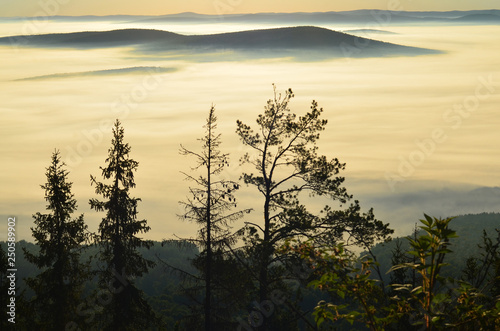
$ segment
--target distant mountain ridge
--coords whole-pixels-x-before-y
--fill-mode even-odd
[[[432,50],[398,45],[360,37],[328,29],[310,26],[256,30],[206,35],[182,35],[165,31],[141,29],[129,29],[95,32],[79,32],[73,33],[24,36],[16,36],[0,38],[0,44],[11,44],[21,39],[26,46],[37,47],[103,48],[125,46],[134,46],[138,51],[152,53],[189,51],[194,52],[207,52],[233,50],[238,51],[262,53],[268,51],[275,51],[287,53],[296,51],[303,52],[318,52],[325,57],[337,57],[341,56],[360,57],[433,54],[439,52]]]
[[[189,12],[156,16],[150,15],[120,15],[98,16],[93,15],[81,16],[53,16],[49,19],[56,21],[115,21],[125,23],[139,22],[148,23],[168,22],[191,23],[223,22],[230,23],[275,23],[298,24],[361,24],[372,23],[386,25],[404,23],[410,24],[429,23],[455,24],[470,23],[481,24],[483,20],[490,23],[495,20],[495,16],[500,17],[500,10],[495,9],[485,10],[457,11],[446,11],[442,12],[432,11],[396,11],[369,9],[364,10],[319,12],[306,13],[302,12],[290,13],[268,13],[208,15]],[[16,20],[25,21],[26,17],[13,17],[1,18],[3,20]],[[473,16],[468,19],[461,19],[468,16]]]
[[[493,23],[500,24],[500,15],[491,14],[485,13],[482,13],[478,14],[471,14],[459,17],[460,18],[453,19],[458,22],[471,23],[478,22],[489,23]]]
[[[387,25],[395,23],[427,23],[425,22],[452,24],[460,22],[457,19],[471,15],[478,16],[484,15],[500,17],[500,10],[491,10],[456,11],[438,12],[422,12],[400,11],[378,10],[363,10],[336,12],[335,11],[306,13],[302,12],[292,13],[266,13],[244,14],[210,15],[204,15],[192,13],[186,13],[147,17],[138,20],[142,22],[159,22],[180,21],[184,20],[190,22],[219,20],[223,22],[238,23],[246,22],[271,23],[303,24],[312,23],[317,24],[321,23],[344,24],[365,24],[370,22]]]

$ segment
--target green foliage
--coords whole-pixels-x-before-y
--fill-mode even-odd
[[[484,249],[478,246],[484,246],[483,239],[483,229],[493,241],[494,246],[497,233],[494,228],[498,228],[500,223],[500,214],[496,213],[482,213],[480,214],[458,216],[453,219],[453,228],[456,232],[458,237],[450,240],[453,252],[447,253],[446,258],[447,266],[441,270],[441,275],[445,278],[452,277],[465,279],[461,272],[467,268],[467,258],[473,258],[480,269],[484,259],[482,256]],[[391,261],[397,242],[400,241],[401,250],[406,258],[413,260],[415,257],[406,254],[411,248],[406,237],[401,237],[391,241],[377,244],[370,249],[377,258],[385,282],[389,284],[392,273],[387,271],[394,265]],[[407,282],[412,282],[412,271],[408,270],[403,270],[408,274]],[[417,232],[413,238],[423,233],[423,230],[416,228]],[[494,267],[492,265],[489,272],[493,272]]]
[[[500,312],[494,298],[488,296],[467,282],[452,278],[444,278],[441,274],[443,268],[448,265],[444,262],[446,256],[452,252],[449,248],[451,239],[457,237],[456,232],[448,227],[453,218],[439,219],[425,215],[425,219],[421,220],[423,233],[416,238],[407,237],[412,249],[407,253],[416,258],[416,263],[404,263],[394,266],[393,271],[402,268],[407,268],[415,271],[419,276],[417,286],[405,285],[399,285],[399,290],[401,294],[399,303],[405,305],[413,314],[412,319],[415,325],[422,324],[427,330],[453,328],[457,329],[478,328],[482,330],[486,327],[500,326]],[[491,253],[491,242],[485,239],[487,251]]]
[[[33,215],[35,227],[31,228],[33,236],[39,248],[37,254],[23,249],[26,259],[42,271],[35,277],[26,279],[27,285],[34,290],[35,296],[29,303],[34,313],[33,320],[39,329],[48,330],[64,330],[67,323],[72,321],[77,301],[82,291],[83,282],[89,275],[88,264],[81,263],[80,258],[81,245],[88,241],[89,237],[82,215],[72,221],[71,215],[76,209],[76,201],[71,191],[72,183],[67,181],[68,173],[64,168],[64,163],[61,162],[59,152],[55,151],[52,156],[52,161],[46,172],[47,183],[41,186],[45,191],[45,199],[48,203],[46,208],[51,212],[47,214],[37,213]]]
[[[315,248],[311,241],[293,246],[288,243],[286,249],[296,252],[311,268],[312,274],[309,286],[315,289],[328,292],[330,296],[330,302],[323,300],[318,303],[313,312],[317,326],[324,329],[327,325],[334,326],[337,321],[347,321],[350,325],[362,323],[372,330],[385,330],[386,326],[392,322],[394,317],[385,313],[385,309],[379,310],[385,300],[383,292],[377,281],[371,275],[375,262],[368,256],[356,258],[354,254],[346,250],[342,242],[330,248]]]
[[[146,259],[137,251],[139,247],[150,248],[153,242],[143,240],[136,235],[140,233],[147,233],[150,229],[146,220],[137,220],[137,206],[140,199],[131,197],[128,191],[135,187],[134,175],[139,163],[129,157],[131,147],[123,141],[125,131],[118,120],[114,124],[112,144],[106,161],[107,165],[101,168],[103,179],[111,181],[110,185],[99,181],[91,175],[91,182],[95,187],[95,192],[103,197],[104,201],[93,199],[89,200],[91,208],[97,211],[105,211],[106,215],[100,223],[98,241],[102,249],[101,258],[106,267],[99,274],[102,288],[110,286],[114,291],[110,304],[105,306],[105,312],[100,316],[104,319],[102,328],[112,330],[133,330],[149,325],[154,325],[156,319],[152,310],[143,297],[143,293],[134,286],[132,279],[147,273],[148,269],[154,266],[154,262]]]
[[[432,329],[433,325],[437,323],[441,320],[442,310],[442,306],[444,302],[449,300],[449,296],[442,292],[438,293],[437,288],[439,284],[444,282],[444,278],[440,274],[441,270],[445,265],[444,260],[446,255],[452,251],[448,248],[450,244],[450,239],[457,237],[456,232],[447,227],[453,218],[439,219],[425,215],[425,219],[420,220],[423,225],[419,227],[425,232],[416,239],[407,236],[407,238],[412,248],[408,253],[417,259],[417,263],[406,263],[395,266],[393,270],[401,268],[409,268],[414,270],[420,275],[421,285],[410,290],[410,296],[417,304],[418,309],[423,313],[424,324],[427,329]]]
[[[315,277],[309,285],[333,294],[331,300],[320,302],[313,313],[319,326],[327,325],[335,326],[342,321],[352,324],[361,323],[371,330],[379,330],[423,328],[427,330],[451,329],[456,330],[488,330],[500,327],[500,304],[498,299],[484,291],[463,280],[443,277],[441,273],[446,266],[445,259],[451,252],[450,248],[451,240],[457,237],[456,232],[448,226],[454,218],[438,219],[425,215],[425,219],[421,220],[420,232],[413,237],[406,237],[411,250],[403,251],[401,242],[397,243],[394,259],[395,266],[390,271],[398,273],[393,276],[393,280],[403,280],[400,284],[394,283],[390,299],[376,284],[375,280],[369,276],[376,266],[373,260],[346,254],[343,245],[336,245],[327,250],[316,249],[311,244],[304,244],[295,249],[301,252],[301,257],[313,268]],[[483,248],[485,258],[481,267],[474,263],[475,270],[495,265],[498,261],[497,245],[485,236]],[[406,271],[415,272],[417,277],[410,277]],[[402,283],[411,278],[413,283]]]

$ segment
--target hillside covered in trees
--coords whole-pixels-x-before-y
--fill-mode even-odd
[[[443,276],[450,277],[460,276],[463,270],[467,269],[467,262],[468,258],[473,257],[479,258],[484,251],[478,246],[484,245],[483,240],[484,233],[493,241],[497,236],[496,229],[500,229],[500,214],[496,213],[483,213],[481,214],[457,216],[451,223],[450,227],[456,231],[458,237],[450,240],[451,245],[450,248],[453,251],[446,255],[446,261],[449,265],[443,271]],[[376,256],[383,274],[386,281],[390,280],[390,275],[389,271],[392,266],[391,260],[398,245],[404,251],[410,248],[409,241],[404,237],[396,238],[386,243],[379,243],[372,248],[372,252]],[[419,231],[418,224],[416,223],[417,231],[417,235],[421,235],[423,231]],[[414,236],[414,234],[408,234],[409,237]]]
[[[189,315],[192,302],[183,289],[186,280],[177,270],[182,270],[187,273],[196,274],[196,270],[192,263],[200,252],[195,244],[183,243],[169,243],[153,242],[151,249],[141,249],[140,253],[147,259],[158,261],[157,265],[145,275],[136,279],[137,287],[144,292],[146,298],[163,322],[163,330],[174,330],[177,325],[181,325]],[[467,278],[467,271],[471,266],[470,258],[479,259],[484,258],[484,250],[479,247],[484,245],[482,228],[491,238],[496,234],[495,230],[500,222],[500,214],[493,213],[489,214],[484,214],[459,216],[451,222],[451,227],[456,230],[459,237],[452,239],[452,252],[446,258],[445,262],[449,264],[442,271],[443,276],[461,279]],[[410,247],[408,240],[404,238],[396,238],[386,243],[376,245],[371,249],[379,262],[385,284],[390,284],[393,273],[388,270],[392,267],[392,262],[398,241],[401,243],[401,249],[407,251]],[[18,272],[18,287],[25,300],[33,296],[33,291],[27,288],[23,279],[37,276],[39,270],[27,261],[21,253],[16,261]],[[328,298],[321,291],[313,289],[301,282],[298,288],[302,294],[300,306],[306,309],[313,309],[319,301]],[[99,250],[98,246],[92,246],[85,250],[81,257],[82,262],[90,260],[95,257]],[[93,295],[97,288],[94,280],[89,280],[82,297],[87,298]],[[17,247],[35,253],[38,249],[35,244],[20,240]],[[337,324],[337,329],[352,329],[345,322]],[[1,242],[2,250],[7,251],[7,242]],[[97,264],[94,258],[92,268],[97,268]],[[363,329],[362,325],[358,325],[357,329]],[[310,322],[315,323],[311,317]]]
[[[346,165],[336,158],[319,154],[317,143],[327,123],[317,102],[313,101],[309,110],[299,116],[288,108],[294,95],[291,88],[282,94],[276,91],[254,123],[250,125],[237,120],[236,132],[248,152],[240,160],[245,166],[239,182],[225,177],[228,154],[223,151],[222,136],[218,133],[215,107],[210,108],[197,149],[189,149],[181,145],[180,154],[192,160],[193,166],[185,171],[187,198],[181,202],[181,219],[198,225],[198,232],[193,238],[155,242],[143,239],[151,229],[147,220],[137,219],[142,200],[132,194],[136,185],[134,174],[139,166],[126,139],[124,126],[118,119],[112,128],[113,138],[99,174],[89,176],[96,195],[89,202],[91,208],[102,216],[97,233],[89,232],[83,215],[78,215],[69,174],[56,149],[46,167],[46,182],[41,185],[47,210],[34,213],[33,243],[17,242],[16,328],[42,330],[327,330],[335,329],[407,330],[491,330],[500,327],[500,214],[469,215],[440,219],[425,214],[408,238],[390,240],[394,231],[389,224],[377,219],[372,208],[365,212],[345,186],[342,173]],[[239,209],[237,197],[240,186],[245,184],[259,194],[263,213],[257,216],[253,209]],[[5,242],[0,252],[2,281],[1,301],[5,306],[10,298],[7,294],[8,254],[12,242]],[[321,199],[329,203],[319,212],[310,206],[310,200]],[[244,220],[245,227],[234,229],[234,221]],[[2,319],[2,329],[13,322]]]

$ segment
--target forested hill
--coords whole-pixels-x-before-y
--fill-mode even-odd
[[[451,222],[450,227],[457,232],[458,238],[452,239],[451,249],[453,252],[446,257],[446,262],[450,264],[445,273],[460,277],[460,272],[465,266],[466,259],[471,256],[476,256],[480,254],[478,244],[482,244],[483,229],[491,239],[495,239],[497,235],[496,229],[500,229],[500,213],[483,213],[481,214],[459,216]],[[151,250],[141,249],[142,254],[148,259],[159,261],[158,258],[177,268],[195,273],[191,264],[191,260],[199,251],[194,245],[181,247],[173,243],[162,246],[160,242],[155,242]],[[161,284],[169,284],[176,283],[179,277],[174,273],[165,272],[165,267],[160,261],[156,267],[143,277],[138,279],[137,283],[142,290],[151,297],[161,293],[163,289]],[[392,251],[396,248],[396,241],[400,241],[404,250],[409,248],[406,237],[395,238],[390,242],[376,245],[372,250],[380,264],[383,274],[388,277],[387,272],[391,266]],[[33,265],[26,261],[22,252],[22,246],[31,251],[36,251],[36,245],[23,240],[17,243],[16,265],[18,270],[18,279],[35,276],[38,271]],[[87,260],[97,253],[97,246],[83,251],[82,260]],[[1,242],[2,246],[6,252],[6,242]],[[19,285],[24,286],[22,280]]]
[[[167,264],[185,271],[195,273],[194,269],[191,265],[191,259],[195,257],[199,252],[196,246],[191,244],[168,243],[164,245],[160,242],[153,242],[153,246],[149,250],[145,248],[138,249],[145,258],[157,262],[157,265],[147,274],[136,280],[139,287],[149,295],[153,295],[162,291],[162,287],[179,279],[174,273],[165,272],[165,265],[162,261]],[[18,285],[22,287],[24,286],[23,278],[28,277],[33,277],[38,273],[38,269],[26,260],[22,250],[25,249],[31,252],[38,252],[38,247],[33,243],[22,240],[16,243],[16,262]],[[92,246],[87,249],[82,250],[81,261],[87,261],[91,259],[95,261],[95,257],[98,252],[98,246]],[[0,242],[3,249],[7,251],[7,242]],[[92,268],[98,268],[97,263],[93,262]],[[168,282],[165,278],[171,278]]]
[[[482,250],[477,246],[483,244],[482,236],[484,231],[494,242],[498,235],[496,229],[500,229],[500,213],[480,213],[482,214],[465,215],[459,216],[452,220],[449,227],[457,232],[458,238],[451,239],[451,247],[452,253],[448,254],[444,262],[450,264],[444,270],[444,275],[459,278],[461,275],[461,271],[465,268],[467,258],[473,256],[478,257]],[[387,273],[391,266],[391,259],[398,240],[400,241],[402,250],[409,250],[408,240],[404,237],[400,238],[395,238],[390,242],[376,245],[372,250],[378,261],[382,272],[386,280],[390,279]],[[410,232],[407,236],[413,236]],[[418,222],[417,226],[422,225]]]
[[[457,216],[451,223],[450,227],[457,232],[458,238],[452,239],[452,244],[450,248],[453,252],[447,256],[445,262],[450,264],[445,270],[446,274],[451,276],[460,277],[460,272],[465,266],[466,259],[471,256],[477,256],[481,253],[478,245],[482,243],[483,229],[491,239],[495,239],[497,235],[496,229],[500,229],[500,213],[484,213],[482,214]],[[162,246],[160,242],[154,242],[154,246],[149,250],[141,249],[142,254],[148,259],[159,261],[158,258],[177,268],[195,273],[190,261],[199,252],[195,246],[180,247],[174,243]],[[165,267],[161,262],[146,275],[137,280],[137,285],[149,296],[160,295],[164,289],[164,284],[178,283],[179,277],[174,273],[165,272]],[[408,241],[405,237],[395,238],[390,242],[376,245],[372,250],[380,264],[381,269],[386,279],[390,279],[387,273],[391,266],[392,253],[396,246],[396,241],[400,240],[405,251],[409,248]],[[16,264],[18,271],[18,279],[35,276],[38,271],[34,266],[26,261],[21,248],[24,247],[31,251],[37,250],[35,244],[24,241],[18,243],[17,247]],[[81,259],[86,260],[97,253],[97,246],[85,251]],[[0,243],[6,251],[6,242]],[[22,281],[19,285],[24,286]]]
[[[453,252],[446,257],[446,262],[451,265],[447,268],[447,274],[452,274],[456,277],[460,277],[460,272],[465,266],[465,262],[468,257],[480,255],[480,250],[478,245],[482,243],[483,229],[491,239],[495,239],[497,235],[496,229],[500,229],[500,213],[483,213],[481,214],[459,216],[451,222],[450,227],[457,232],[458,238],[452,239],[451,249]],[[181,247],[173,243],[162,246],[160,242],[154,242],[154,246],[150,250],[140,249],[145,258],[158,261],[158,257],[169,264],[183,270],[194,272],[194,268],[191,265],[191,260],[199,252],[195,246],[185,246]],[[165,273],[164,265],[160,262],[151,272],[136,281],[141,289],[151,296],[158,294],[163,290],[159,284],[171,283],[177,280],[175,273]],[[409,246],[405,237],[395,238],[390,242],[376,245],[372,250],[378,261],[384,274],[388,277],[386,273],[391,267],[392,252],[395,248],[397,239],[401,242],[403,249],[407,250]],[[22,252],[22,246],[31,251],[37,250],[35,244],[20,240],[17,245],[16,265],[18,270],[18,280],[36,275],[37,269],[31,264],[26,261]],[[86,260],[97,253],[97,246],[85,251],[81,259]],[[6,242],[1,242],[2,247],[6,250]],[[165,278],[171,278],[168,282]]]
[[[146,298],[158,315],[162,317],[165,325],[173,329],[178,321],[190,315],[189,306],[189,301],[182,291],[182,285],[185,281],[182,276],[181,270],[193,275],[199,275],[192,263],[199,251],[195,245],[189,244],[170,243],[163,245],[159,242],[155,242],[149,251],[141,247],[140,252],[145,258],[156,261],[156,266],[143,276],[134,280],[138,288],[146,293]],[[482,243],[483,229],[495,243],[497,234],[496,228],[500,228],[500,213],[484,213],[483,214],[459,216],[450,222],[450,227],[457,232],[459,237],[452,240],[451,250],[454,252],[446,256],[445,263],[451,264],[443,269],[443,276],[450,276],[458,279],[462,276],[461,272],[465,267],[467,257],[474,255],[479,257],[481,251],[477,245]],[[24,278],[36,276],[39,272],[33,265],[27,262],[22,252],[24,248],[31,252],[35,252],[38,248],[35,244],[20,240],[16,245],[17,287],[26,299],[33,296],[33,291],[25,286]],[[372,249],[380,264],[387,285],[390,280],[390,276],[387,272],[391,266],[391,260],[397,241],[401,241],[403,250],[408,250],[409,246],[405,238],[397,238],[388,243],[377,245]],[[325,298],[311,289],[302,288],[303,304],[309,309],[315,306],[318,301]],[[97,289],[97,278],[95,278],[87,283],[83,297],[88,299]],[[98,246],[92,246],[82,252],[82,261],[86,261],[98,253]],[[98,270],[100,265],[94,257],[91,268]],[[6,242],[1,242],[3,249],[7,251]]]
[[[144,292],[153,309],[163,317],[166,325],[173,327],[176,321],[186,314],[187,308],[187,299],[180,292],[181,274],[174,269],[179,269],[196,276],[196,270],[190,262],[200,252],[194,244],[174,242],[163,245],[159,242],[155,242],[151,249],[140,248],[139,251],[145,258],[156,262],[156,266],[143,276],[135,279],[135,285]],[[23,248],[31,252],[37,252],[38,248],[35,244],[23,240],[16,243],[16,253],[17,283],[18,293],[23,293],[25,298],[31,298],[34,294],[32,290],[26,286],[25,278],[38,276],[39,271],[35,266],[27,261],[23,252]],[[81,259],[83,263],[91,259],[92,270],[100,270],[99,264],[95,257],[98,252],[98,246],[92,246],[82,250]],[[88,299],[96,290],[99,279],[95,277],[87,283],[83,297]],[[7,242],[0,242],[3,249],[7,252]],[[82,299],[82,303],[86,302],[87,299]]]
[[[82,49],[87,49],[117,47],[132,47],[141,52],[152,53],[205,53],[226,51],[230,50],[247,53],[258,53],[262,56],[269,56],[278,51],[288,55],[303,52],[317,52],[326,58],[335,57],[346,57],[411,56],[442,53],[441,51],[401,45],[370,39],[324,28],[312,26],[295,26],[278,28],[242,31],[207,35],[183,35],[166,31],[147,29],[124,29],[109,31],[102,31],[63,33],[4,37],[0,37],[0,45],[13,45],[32,47],[58,47]]]

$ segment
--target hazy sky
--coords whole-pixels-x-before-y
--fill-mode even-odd
[[[92,49],[51,49],[0,47],[0,91],[5,95],[0,106],[0,156],[0,219],[6,220],[8,215],[18,217],[17,238],[31,239],[32,213],[46,211],[41,186],[46,181],[45,169],[55,148],[59,149],[68,165],[79,214],[83,212],[90,229],[95,232],[103,214],[89,209],[88,200],[97,197],[89,181],[89,174],[99,177],[111,139],[111,129],[101,129],[101,121],[112,121],[119,116],[124,125],[126,141],[132,145],[131,156],[140,163],[136,178],[137,185],[132,194],[143,199],[139,206],[139,217],[147,220],[152,229],[147,238],[158,240],[176,236],[187,237],[196,234],[197,225],[184,223],[176,215],[183,212],[178,202],[187,196],[189,184],[180,173],[192,166],[192,161],[179,155],[179,143],[196,151],[205,116],[212,102],[216,106],[224,152],[230,153],[230,166],[224,174],[237,181],[243,169],[237,160],[247,151],[234,133],[237,118],[252,126],[271,94],[273,81],[281,91],[291,86],[296,94],[290,109],[301,116],[309,107],[312,99],[317,100],[329,122],[319,141],[319,153],[346,162],[347,191],[360,201],[364,211],[374,206],[376,216],[396,229],[398,235],[407,235],[423,212],[437,217],[485,211],[500,211],[499,196],[486,191],[474,193],[473,189],[486,186],[500,186],[499,129],[500,79],[500,26],[414,26],[404,27],[388,26],[396,34],[374,35],[377,39],[398,44],[442,50],[446,53],[424,56],[406,57],[335,59],[319,62],[298,62],[272,59],[210,62],[151,56],[135,52],[128,48]],[[151,76],[139,74],[98,76],[89,75],[18,81],[13,80],[37,76],[98,71],[139,66],[159,66],[178,69]],[[243,186],[237,196],[239,208],[252,208],[256,210],[234,226],[237,230],[245,221],[260,222],[262,218],[261,201],[254,188]],[[23,22],[0,24],[0,35],[6,35],[7,31],[22,31]],[[51,31],[73,30],[74,26],[56,22],[61,28],[50,27]],[[116,24],[110,22],[98,29],[110,31]],[[0,238],[6,238],[6,226],[0,226]],[[314,200],[319,209],[329,202]],[[94,25],[85,23],[84,29],[93,29]],[[434,139],[434,131],[445,134]],[[212,31],[204,25],[195,28]]]
[[[349,1],[339,0],[313,0],[309,1],[297,0],[191,0],[145,0],[141,1],[103,0],[0,0],[0,16],[21,16],[26,17],[33,16],[56,15],[102,15],[119,14],[158,15],[185,12],[194,12],[208,14],[248,13],[261,12],[293,12],[338,11],[362,9],[403,10],[433,10],[437,11],[456,10],[489,9],[499,8],[498,0],[420,0],[416,1],[408,0],[353,0]]]

